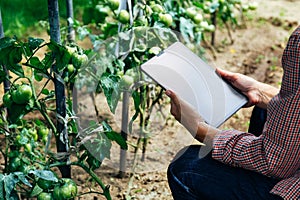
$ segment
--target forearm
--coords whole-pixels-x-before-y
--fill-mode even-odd
[[[207,145],[212,145],[214,139],[217,134],[220,130],[211,126],[207,124],[203,121],[202,121],[198,123],[197,131],[195,135],[195,139],[196,139],[202,143],[206,144]]]
[[[261,97],[258,99],[260,99],[258,103],[256,104],[258,107],[266,109],[268,104],[273,97],[279,93],[279,89],[267,84],[259,82],[257,89],[259,97]]]

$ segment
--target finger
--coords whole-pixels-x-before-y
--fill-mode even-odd
[[[238,73],[234,73],[229,71],[218,68],[216,69],[216,73],[217,73],[223,78],[232,84],[235,85],[236,81],[239,79],[239,75]]]
[[[171,100],[175,106],[179,107],[180,105],[180,101],[176,94],[172,91],[171,90],[167,90],[166,92],[167,93],[165,94],[171,98]]]
[[[171,98],[171,106],[170,110],[171,114],[175,117],[175,119],[179,120],[181,116],[180,109],[181,109],[180,107],[180,103],[179,99],[178,99],[176,94],[172,91],[171,90],[167,90],[165,94]]]
[[[216,67],[216,71],[220,76],[225,78],[237,76],[235,75],[237,74],[223,69],[217,68]]]
[[[231,74],[233,73],[226,70],[220,68],[216,68],[216,72],[223,77],[224,76],[229,76],[227,75]]]

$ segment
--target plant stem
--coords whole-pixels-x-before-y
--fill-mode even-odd
[[[93,171],[81,162],[74,162],[70,164],[78,166],[80,167],[86,171],[99,185],[102,189],[103,191],[103,195],[105,196],[107,200],[112,200],[109,190],[109,185],[105,186],[100,179],[95,173],[94,171]]]
[[[27,80],[30,82],[30,83],[32,91],[33,97],[35,100],[35,104],[37,108],[47,122],[51,129],[54,134],[57,133],[56,128],[52,121],[45,110],[44,108],[43,110],[43,108],[38,100],[38,98],[36,94],[36,92],[34,88],[34,82],[30,79]]]
[[[89,168],[84,164],[80,161],[78,162],[72,162],[69,164],[67,165],[71,166],[72,165],[81,167],[84,170],[97,182],[102,189],[103,191],[103,193],[98,193],[105,196],[107,200],[112,200],[109,190],[109,185],[105,186],[104,184],[97,175],[94,171]],[[65,166],[68,164],[65,162],[59,162],[49,165],[49,168]]]

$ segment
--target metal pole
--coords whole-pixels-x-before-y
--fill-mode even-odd
[[[3,38],[4,36],[4,32],[3,23],[2,19],[1,8],[0,9],[0,38]],[[7,81],[5,78],[4,83],[4,92],[5,92],[9,91],[10,87],[10,83],[8,79]],[[3,67],[5,71],[7,76],[9,76],[9,72],[6,67],[6,66],[3,65]]]
[[[55,76],[54,82],[55,86],[56,108],[58,117],[57,124],[57,130],[58,136],[56,137],[57,145],[57,152],[68,152],[69,148],[68,143],[68,136],[67,127],[62,119],[65,119],[66,115],[66,103],[65,88],[64,84],[58,76],[60,76],[58,71],[55,65],[52,66]],[[59,19],[59,15],[58,0],[48,0],[48,9],[50,29],[50,39],[57,43],[61,43],[60,28]],[[68,165],[59,168],[63,178],[71,178],[71,167]],[[68,161],[69,157],[66,157],[64,161]]]

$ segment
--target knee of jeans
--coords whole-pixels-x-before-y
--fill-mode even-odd
[[[177,173],[181,171],[182,171],[182,164],[180,162],[180,157],[176,157],[178,158],[174,158],[171,163],[170,163],[168,167],[167,172],[168,179],[173,179],[179,175]]]
[[[185,147],[178,152],[169,165],[167,171],[167,175],[170,176],[175,177],[173,176],[178,176],[179,172],[183,172],[182,171],[184,167],[183,165],[187,163],[186,161],[185,163],[185,154],[188,148],[190,148],[190,146],[186,146],[188,147]]]

